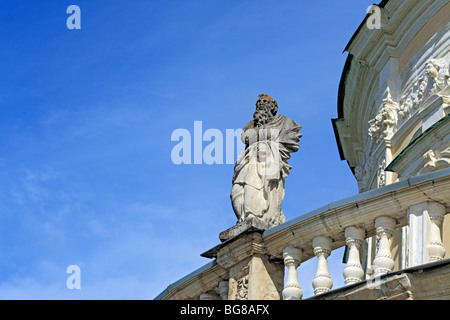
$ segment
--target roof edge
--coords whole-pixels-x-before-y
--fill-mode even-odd
[[[348,50],[354,40],[357,36],[359,32],[362,28],[367,22],[367,20],[370,15],[368,12],[364,18],[360,25],[359,25],[357,29],[352,36],[343,51],[344,52]],[[373,4],[381,8],[384,8],[389,1],[390,0],[384,0],[377,4]]]
[[[351,66],[354,56],[349,53],[345,62],[340,81],[338,91],[337,103],[338,109],[338,118],[334,119],[331,119],[334,132],[339,153],[341,160],[345,160],[345,157],[342,145],[340,139],[339,132],[336,125],[336,122],[344,119],[344,111],[343,111],[345,92],[345,88],[348,75],[350,71]]]

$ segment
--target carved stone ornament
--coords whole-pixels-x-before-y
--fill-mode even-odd
[[[237,289],[236,300],[248,300],[248,286],[249,276],[247,275],[238,280],[237,283]]]
[[[383,160],[378,167],[378,187],[382,187],[386,185],[386,171],[385,173],[386,162],[387,161]]]
[[[389,92],[387,98],[383,100],[383,104],[382,107],[375,117],[375,118],[369,121],[369,126],[368,133],[371,138],[375,140],[378,145],[384,139],[390,139],[394,132],[394,128],[396,124],[397,120],[397,104],[392,99],[391,94],[390,96]]]
[[[447,54],[445,57],[437,59],[431,59],[426,62],[424,72],[413,85],[402,94],[398,103],[393,100],[389,92],[386,99],[383,100],[382,106],[374,118],[369,121],[369,125],[368,134],[376,144],[380,144],[383,139],[390,139],[397,129],[399,125],[399,121],[406,121],[416,111],[424,107],[428,98],[434,95],[442,96],[445,102],[450,98],[444,94],[449,84],[450,74],[449,68],[450,54]]]
[[[372,155],[370,155],[364,164],[355,167],[354,172],[355,177],[358,183],[358,188],[360,193],[366,191],[367,191],[368,187],[368,185],[367,187],[369,177],[374,167],[374,159]]]
[[[429,97],[436,94],[440,96],[442,92],[449,84],[449,80],[450,76],[449,71],[449,66],[450,54],[447,54],[445,57],[437,59],[431,59],[426,62],[424,72],[409,90],[401,96],[398,108],[398,113],[401,118],[405,120],[411,116],[416,110],[420,109]]]
[[[291,167],[287,162],[291,154],[299,149],[299,140],[301,136],[298,132],[302,127],[291,119],[281,114],[277,114],[278,106],[274,99],[265,94],[260,94],[256,104],[256,110],[252,119],[244,128],[241,137],[246,146],[245,150],[238,158],[234,168],[232,183],[231,197],[232,207],[240,224],[249,219],[255,219],[263,222],[267,229],[284,222],[285,218],[281,208],[285,190],[285,179],[289,174]]]
[[[420,172],[420,174],[427,172],[436,171],[441,169],[450,167],[450,147],[449,147],[442,151],[434,150],[428,150],[423,156],[424,159],[426,163],[425,163],[424,167]]]

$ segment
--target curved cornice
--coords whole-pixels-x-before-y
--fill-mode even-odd
[[[369,15],[366,16],[345,48],[348,54],[342,73],[339,85],[337,101],[337,118],[331,119],[341,160],[347,160],[353,172],[356,166],[364,164],[363,154],[365,149],[370,148],[367,141],[368,121],[376,116],[377,111],[383,106],[383,100],[392,98],[395,103],[399,101],[401,93],[397,77],[404,65],[399,65],[399,60],[405,56],[411,57],[410,43],[416,43],[415,36],[428,26],[431,19],[437,15],[449,2],[445,0],[424,1],[416,0],[407,1],[381,1],[378,5],[382,10],[382,25],[380,30],[372,30],[364,27],[367,22]],[[407,48],[407,54],[403,54]]]

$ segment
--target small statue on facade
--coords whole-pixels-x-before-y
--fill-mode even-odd
[[[277,102],[266,94],[260,94],[256,104],[256,110],[251,121],[244,127],[241,138],[246,146],[244,151],[238,158],[234,168],[232,183],[231,198],[232,206],[239,223],[250,219],[259,220],[267,229],[285,222],[285,217],[281,209],[281,205],[285,195],[285,178],[289,175],[291,167],[287,162],[292,152],[296,152],[299,148],[299,140],[302,135],[298,132],[302,127],[291,119],[281,114],[277,114],[278,108]]]

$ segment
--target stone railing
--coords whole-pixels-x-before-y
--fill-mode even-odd
[[[450,235],[442,234],[442,223],[450,205],[450,169],[444,169],[412,178],[335,202],[265,231],[251,228],[234,238],[224,242],[205,252],[202,256],[216,259],[169,286],[156,299],[219,299],[224,300],[249,299],[302,299],[303,293],[298,279],[306,280],[310,279],[316,295],[327,293],[332,294],[342,289],[330,291],[333,287],[333,280],[330,275],[327,258],[335,250],[347,245],[347,261],[343,273],[343,279],[346,286],[355,285],[367,279],[369,268],[363,269],[361,258],[362,245],[368,238],[378,237],[378,249],[373,259],[366,261],[372,272],[370,277],[381,278],[395,268],[390,246],[390,238],[395,230],[401,228],[407,234],[403,242],[403,264],[397,264],[397,269],[406,270],[446,258],[442,235],[447,239]],[[317,269],[315,274],[302,274],[300,265],[317,256]]]
[[[442,224],[450,203],[450,168],[434,173],[408,179],[334,203],[264,232],[263,237],[266,249],[270,255],[283,259],[287,272],[287,276],[282,295],[284,300],[301,299],[303,295],[298,279],[306,275],[298,275],[298,269],[302,262],[317,256],[317,271],[312,280],[315,295],[331,291],[333,284],[328,267],[327,258],[332,251],[346,245],[348,250],[347,263],[343,271],[344,284],[348,285],[363,281],[366,274],[362,266],[361,255],[362,245],[365,239],[376,236],[378,240],[377,250],[371,265],[371,277],[379,277],[394,270],[394,262],[390,246],[390,239],[396,229],[407,226],[411,227],[409,232],[419,232],[427,234],[418,237],[421,241],[404,242],[410,252],[423,252],[424,259],[407,264],[408,268],[421,263],[437,261],[443,259],[446,253],[442,237]],[[421,217],[422,228],[414,228],[418,217]],[[418,238],[410,234],[410,239]]]

